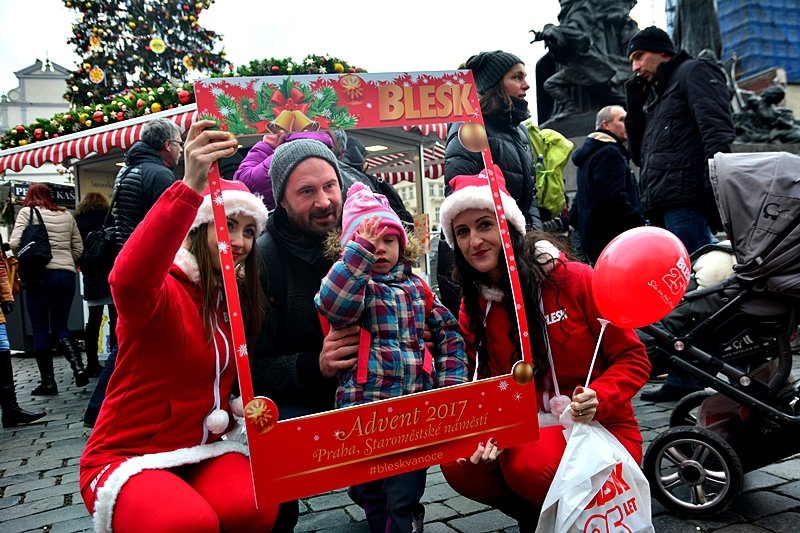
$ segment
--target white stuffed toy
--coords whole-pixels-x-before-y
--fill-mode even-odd
[[[699,289],[709,287],[720,283],[734,273],[733,267],[736,263],[736,258],[732,251],[728,252],[717,250],[713,250],[704,254],[695,261],[692,267],[695,274],[695,279]],[[730,245],[730,241],[723,241],[719,245]]]

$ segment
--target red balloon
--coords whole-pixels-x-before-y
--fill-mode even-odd
[[[647,226],[630,229],[613,239],[602,251],[595,265],[593,277],[593,297],[602,317],[623,328],[636,328],[651,324],[663,318],[678,304],[686,291],[691,270],[689,255],[681,241],[673,234],[665,229]]]

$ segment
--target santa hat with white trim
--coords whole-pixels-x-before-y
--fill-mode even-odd
[[[250,192],[247,186],[243,182],[220,179],[220,183],[226,216],[240,215],[240,214],[252,216],[256,220],[257,231],[259,235],[264,232],[268,212],[260,197]],[[203,200],[196,217],[190,229],[192,230],[203,224],[213,221],[213,213],[210,190],[207,186],[202,193]]]
[[[452,224],[455,217],[462,212],[469,209],[488,209],[494,212],[494,204],[492,191],[488,179],[486,168],[477,175],[462,175],[456,176],[450,180],[449,184],[452,191],[446,198],[440,208],[440,223],[447,242],[451,247],[456,246]],[[518,230],[523,236],[526,232],[525,218],[517,203],[509,194],[505,186],[505,180],[502,172],[497,165],[493,165],[493,175],[495,176],[500,193],[502,208],[499,214],[505,217],[508,224]]]

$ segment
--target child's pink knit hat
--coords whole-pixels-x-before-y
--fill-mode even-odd
[[[366,185],[360,182],[356,182],[348,190],[342,217],[342,233],[340,242],[343,246],[352,239],[361,222],[373,216],[381,217],[382,225],[387,227],[387,234],[394,234],[398,236],[400,243],[400,250],[405,249],[407,242],[407,237],[403,225],[398,216],[391,208],[387,199],[384,195],[375,193]]]

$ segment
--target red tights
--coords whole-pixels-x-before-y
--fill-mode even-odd
[[[198,464],[172,471],[168,470],[145,470],[129,479],[122,488],[117,498],[113,516],[113,529],[115,533],[136,532],[206,533],[233,532],[267,532],[271,530],[277,515],[277,508],[256,509],[248,458],[238,453],[228,453]]]
[[[508,507],[520,497],[538,507],[542,504],[555,474],[566,446],[566,441],[563,436],[561,425],[540,428],[540,440],[533,441],[504,450],[497,461],[490,463],[464,464],[451,463],[440,465],[445,478],[452,488],[464,496],[471,499],[499,509],[514,517],[516,511]]]

